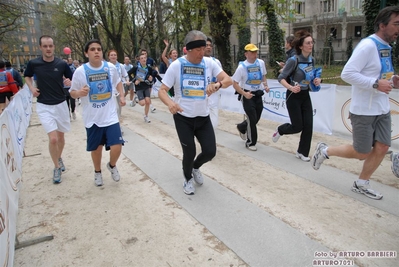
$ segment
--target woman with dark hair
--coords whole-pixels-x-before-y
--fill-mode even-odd
[[[315,87],[320,85],[321,79],[313,77],[315,60],[311,55],[314,43],[312,36],[309,32],[302,30],[296,32],[293,46],[297,55],[288,59],[284,68],[278,78],[279,82],[287,89],[286,98],[286,104],[291,122],[280,125],[276,130],[272,138],[273,142],[277,142],[282,135],[293,134],[301,132],[299,145],[297,150],[296,157],[304,161],[310,161],[309,154],[311,143],[313,128],[313,111],[311,99],[309,94],[310,88],[310,83],[314,83]],[[291,82],[287,82],[288,78]]]

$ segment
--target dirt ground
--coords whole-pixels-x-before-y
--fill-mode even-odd
[[[53,240],[16,250],[14,266],[248,266],[241,259],[180,206],[123,154],[117,163],[122,179],[118,184],[111,180],[105,167],[109,153],[103,153],[104,187],[94,187],[93,170],[90,154],[86,150],[86,135],[78,106],[78,119],[72,122],[71,132],[66,135],[66,144],[63,155],[67,170],[63,175],[63,183],[54,186],[51,179],[53,167],[50,160],[47,137],[34,111],[29,127],[23,164],[23,182],[20,197],[17,231],[19,242],[45,235],[54,235]],[[398,217],[306,180],[295,175],[222,146],[218,145],[217,157],[200,168],[204,174],[298,230],[334,251],[344,251],[399,250],[399,222]],[[123,110],[123,128],[127,127],[181,160],[181,149],[174,127],[154,118],[149,125],[143,122],[143,108],[125,106]],[[294,154],[298,143],[298,135],[284,136],[276,143],[271,142],[271,136],[278,123],[261,119],[258,125],[260,143]],[[391,173],[388,155],[371,179],[399,189],[399,180]],[[221,110],[218,130],[236,134],[235,124],[242,119],[242,115]],[[355,174],[361,169],[362,161],[332,158],[324,164]],[[399,266],[398,259],[376,259],[356,258],[355,263],[361,266]],[[312,143],[312,153],[317,142],[323,141],[329,144],[344,144],[352,141],[315,132]],[[152,99],[159,112],[169,112],[159,99]],[[241,166],[246,164],[252,164],[250,173]],[[349,190],[353,181],[347,181]]]

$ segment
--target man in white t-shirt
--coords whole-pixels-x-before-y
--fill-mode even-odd
[[[100,40],[91,40],[85,46],[84,50],[89,62],[78,68],[74,73],[72,84],[70,90],[71,97],[81,99],[83,119],[87,134],[87,149],[91,154],[95,171],[94,177],[96,186],[102,186],[103,182],[101,170],[102,149],[105,144],[106,150],[110,150],[110,161],[106,164],[114,181],[119,182],[120,176],[116,166],[117,161],[121,153],[122,146],[124,142],[122,135],[117,112],[117,104],[114,98],[113,90],[117,90],[120,95],[120,103],[122,107],[126,104],[124,96],[122,83],[116,67],[110,62],[103,61],[103,52]]]
[[[136,102],[134,100],[134,93],[135,95],[134,87],[134,83],[125,83],[124,85],[125,95],[125,99],[128,93],[130,93],[129,100],[130,98],[130,106],[135,106]],[[124,59],[124,65],[123,65],[126,71],[126,73],[130,71],[133,67],[133,65],[132,65],[129,57],[127,55]]]
[[[218,113],[221,94],[218,90],[217,92],[216,92],[209,96],[208,101],[210,112],[210,118],[214,129],[216,129],[218,125]],[[212,56],[213,47],[213,43],[211,38],[207,37],[205,52],[204,56],[209,57],[213,60],[222,68],[221,62],[219,60]],[[210,82],[217,82],[215,77],[211,79],[214,80]]]
[[[203,178],[199,168],[205,163],[211,160],[216,154],[216,143],[214,131],[209,115],[208,97],[222,88],[226,88],[232,84],[231,78],[225,73],[215,61],[208,57],[204,57],[204,53],[206,45],[206,35],[199,31],[194,30],[189,32],[186,36],[184,41],[187,49],[187,55],[180,58],[172,62],[166,72],[159,91],[159,97],[173,115],[176,129],[183,151],[183,157],[182,164],[184,176],[183,192],[191,196],[195,191],[193,180],[199,185],[203,185]],[[200,154],[196,157],[195,136],[199,142],[202,150]],[[173,100],[168,96],[168,92],[171,87],[174,87],[175,95]],[[218,82],[211,83],[212,77],[216,77]]]
[[[265,63],[262,59],[258,59],[258,48],[253,44],[248,44],[244,47],[246,59],[244,62],[240,62],[232,78],[233,80],[233,86],[237,93],[242,94],[241,99],[246,116],[246,120],[241,123],[237,124],[237,128],[240,133],[241,138],[245,140],[245,147],[252,151],[257,151],[256,145],[258,137],[257,130],[257,124],[261,117],[261,114],[263,110],[263,102],[262,97],[264,91],[269,92],[269,89],[267,84]]]
[[[341,76],[343,80],[352,85],[352,98],[350,108],[350,116],[353,133],[353,145],[329,146],[322,142],[317,144],[316,150],[311,161],[312,167],[317,171],[325,159],[334,156],[364,160],[363,167],[359,175],[359,179],[353,182],[352,191],[377,200],[382,199],[382,194],[370,188],[369,180],[384,158],[391,144],[391,119],[389,99],[389,94],[392,89],[399,87],[399,76],[394,74],[391,56],[392,50],[388,43],[395,41],[399,34],[399,6],[390,6],[381,10],[375,19],[374,26],[376,33],[364,39],[358,44],[343,70]]]

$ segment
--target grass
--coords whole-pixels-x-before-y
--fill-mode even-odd
[[[340,77],[343,67],[343,65],[331,65],[330,67],[324,66],[315,66],[318,67],[322,67],[323,70],[322,73],[323,82],[328,84],[345,85],[347,86],[351,84],[349,84],[343,81]],[[272,68],[267,68],[268,71],[267,76],[268,79],[276,79],[274,72]]]

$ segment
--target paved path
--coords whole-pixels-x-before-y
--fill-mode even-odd
[[[124,127],[126,141],[133,140],[135,142],[126,142],[123,152],[126,156],[161,187],[180,205],[205,227],[247,263],[251,266],[312,266],[315,251],[329,251],[331,250],[303,234],[267,212],[211,179],[205,177],[204,186],[198,187],[194,196],[187,196],[182,191],[182,181],[175,177],[182,177],[181,161],[162,149],[128,129]],[[246,155],[316,183],[340,193],[397,216],[399,216],[399,211],[396,206],[399,190],[385,185],[374,182],[373,186],[384,193],[384,201],[376,201],[350,191],[348,187],[348,180],[356,180],[355,175],[325,165],[318,171],[311,171],[303,168],[303,162],[299,161],[286,152],[259,144],[257,153],[245,149],[237,136],[217,130],[216,134],[218,144]],[[168,113],[158,111],[150,116],[173,126],[172,116]],[[157,162],[157,169],[150,162]],[[274,155],[271,157],[264,157],[264,155]]]

